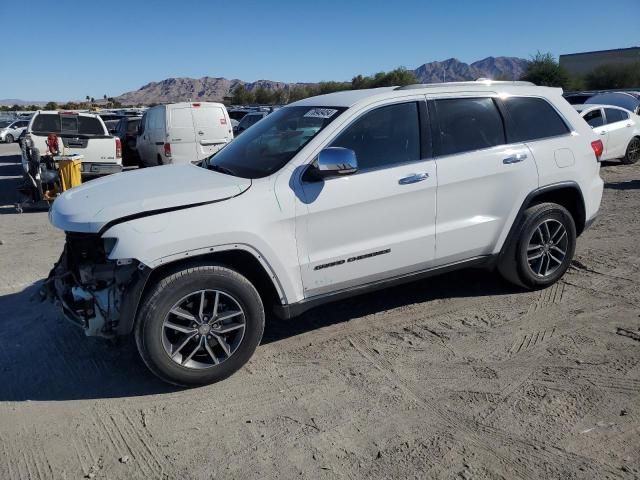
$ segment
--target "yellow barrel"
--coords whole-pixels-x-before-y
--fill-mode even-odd
[[[59,167],[60,185],[63,192],[82,183],[81,174],[81,160],[77,159],[72,160],[59,160]]]

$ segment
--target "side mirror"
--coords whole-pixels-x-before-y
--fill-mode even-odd
[[[352,150],[340,147],[328,147],[321,151],[317,159],[316,174],[322,178],[346,175],[354,173],[358,170],[357,160],[355,152]]]

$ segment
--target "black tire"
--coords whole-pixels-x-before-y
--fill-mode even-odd
[[[562,277],[570,265],[575,252],[576,238],[576,232],[575,221],[567,209],[560,205],[553,203],[543,203],[532,206],[525,211],[512,237],[511,244],[507,246],[498,264],[498,270],[506,280],[517,285],[530,289],[544,288],[553,284]],[[546,233],[545,225],[563,226],[566,236],[559,232],[562,237],[558,243],[551,241],[545,242],[539,235]],[[557,262],[561,249],[566,252],[561,262]],[[543,255],[544,259],[532,258],[539,254]],[[543,276],[545,265],[545,258],[548,273]],[[537,244],[541,245],[539,249],[530,249]],[[557,253],[553,248],[560,249]],[[540,273],[535,271],[539,269]]]
[[[149,369],[162,380],[176,385],[189,387],[208,384],[223,380],[237,371],[250,359],[260,342],[264,331],[265,314],[261,299],[256,289],[246,278],[235,271],[219,265],[185,267],[170,272],[152,287],[142,301],[135,327],[135,338],[140,355]],[[240,343],[232,353],[220,363],[203,368],[191,368],[174,361],[163,345],[166,340],[164,322],[172,308],[183,298],[204,289],[213,289],[231,297],[243,311],[245,325]],[[203,334],[202,341],[206,341]]]
[[[625,155],[620,161],[624,164],[635,164],[640,158],[640,137],[633,137],[627,147]]]
[[[5,142],[9,144],[13,143],[14,142],[14,138],[11,134],[7,134],[5,137]]]
[[[164,162],[161,156],[162,155],[157,155],[157,165],[160,166],[164,165]]]

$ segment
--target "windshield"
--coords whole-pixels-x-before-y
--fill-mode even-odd
[[[279,170],[291,160],[295,155],[302,148],[346,109],[341,107],[320,107],[299,106],[282,108],[266,117],[222,149],[205,163],[206,167],[232,175],[247,178],[260,178],[265,177]]]

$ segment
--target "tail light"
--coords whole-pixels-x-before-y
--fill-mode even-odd
[[[171,147],[170,143],[165,143],[164,146],[164,155],[167,157],[171,157]]]
[[[591,141],[591,146],[593,150],[598,161],[602,155],[604,150],[603,142],[599,139],[592,142]]]
[[[122,146],[121,141],[119,137],[117,137],[115,138],[116,146],[116,157],[117,159],[121,159],[122,157]]]

